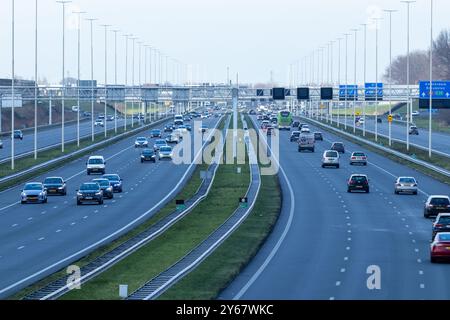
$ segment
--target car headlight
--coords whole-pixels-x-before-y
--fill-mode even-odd
[[[98,196],[101,196],[102,194],[102,192],[99,192],[94,195]]]
[[[112,192],[112,187],[110,187],[108,188],[107,189],[108,192]]]
[[[65,188],[63,187],[59,187],[58,190],[63,190]]]
[[[78,192],[77,195],[79,197],[83,196],[82,195],[82,193]]]
[[[26,197],[26,194],[24,193],[21,194],[22,197]]]
[[[42,192],[38,195],[41,197],[45,196],[44,195],[44,193]]]

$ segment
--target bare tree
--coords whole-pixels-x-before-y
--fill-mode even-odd
[[[450,80],[450,30],[443,30],[434,42],[433,47],[433,52],[434,64],[433,71],[435,75],[435,78],[442,80]]]
[[[415,51],[410,54],[410,84],[417,84],[419,81],[429,79],[429,54],[425,51]],[[402,55],[395,58],[392,63],[392,80],[393,84],[407,84],[407,55]],[[389,79],[389,65],[384,72],[383,78],[387,83]]]

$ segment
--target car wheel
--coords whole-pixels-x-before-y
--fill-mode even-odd
[[[77,206],[80,206],[81,204],[81,202],[79,201],[77,201]]]
[[[437,263],[437,259],[435,257],[431,257],[430,260],[431,263]]]
[[[99,201],[99,205],[103,205],[104,203],[103,199]]]
[[[350,166],[353,166],[353,164],[354,163],[350,162]]]
[[[394,191],[394,194],[397,195],[400,193],[398,191]]]
[[[430,219],[430,215],[425,213],[424,214],[424,218],[429,219]]]
[[[349,193],[351,193],[351,190],[349,189],[346,191]]]
[[[44,204],[48,203],[48,198],[46,198],[43,202]]]
[[[143,163],[144,162],[141,158],[141,163]]]
[[[91,174],[90,171],[87,171],[87,175],[90,175]]]
[[[336,168],[339,169],[340,169],[340,165],[337,165]]]
[[[325,166],[323,165],[320,167],[325,168]]]
[[[414,195],[418,195],[418,192],[416,191],[412,194]]]
[[[26,201],[21,201],[22,206],[23,205],[26,204]]]
[[[368,189],[367,188],[366,193],[370,193],[370,189]]]

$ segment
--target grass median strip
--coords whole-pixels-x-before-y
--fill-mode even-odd
[[[432,177],[446,184],[450,184],[450,179],[424,167],[386,152],[354,139],[350,138],[344,134],[332,131],[332,133],[351,141],[356,144],[362,146],[371,151],[374,152],[401,164],[408,166],[416,170]],[[447,157],[444,157],[434,153],[431,159],[428,156],[428,152],[410,145],[410,150],[408,151],[405,143],[393,141],[392,144],[391,149],[420,160],[424,161],[441,168],[448,170],[450,170],[450,162]],[[389,142],[387,138],[378,136],[378,144],[385,147],[389,147]],[[366,131],[366,137],[363,138],[375,143],[375,134]],[[348,126],[346,131],[342,124],[339,129],[353,135],[353,127]],[[355,136],[359,137],[363,137],[362,129],[357,129]],[[324,123],[335,128],[339,128],[334,124],[333,125]],[[307,122],[314,123],[306,119]]]

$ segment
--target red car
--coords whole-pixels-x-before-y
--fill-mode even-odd
[[[438,262],[438,260],[450,259],[450,233],[446,232],[444,233],[438,233],[435,238],[433,243],[431,245],[430,259],[432,263],[434,263]]]

